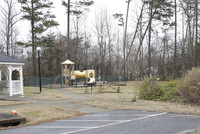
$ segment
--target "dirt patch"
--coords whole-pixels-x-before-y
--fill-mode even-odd
[[[25,95],[26,96],[30,98],[36,99],[47,100],[66,100],[70,98],[70,97],[66,95],[61,93],[58,91],[54,89],[42,88],[42,93],[39,92],[39,88],[37,87],[24,87],[24,91]]]

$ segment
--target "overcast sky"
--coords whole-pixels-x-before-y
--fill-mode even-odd
[[[101,10],[106,9],[107,9],[109,15],[111,16],[115,13],[121,13],[125,14],[127,5],[126,0],[94,0],[94,6],[93,4],[90,8],[90,12],[87,15],[87,25],[90,25],[95,22],[95,13]],[[66,9],[63,5],[62,7],[62,1],[60,0],[49,0],[52,1],[54,3],[54,7],[55,8],[51,9],[52,13],[56,15],[56,19],[55,19],[60,25],[55,29],[63,34],[66,34],[67,30],[67,18]],[[30,34],[30,22],[24,21],[20,21],[17,25],[18,29],[20,32],[20,36],[19,40],[25,40],[28,38],[28,34]],[[141,0],[139,0],[135,0],[130,3],[133,5],[138,3],[136,2]],[[3,0],[0,0],[0,4],[2,5],[3,4]],[[77,0],[71,0],[71,2],[75,2]],[[0,20],[2,15],[3,14],[0,14]],[[17,6],[20,7],[20,5]],[[67,0],[66,1],[67,3]]]
[[[93,4],[90,8],[90,11],[87,16],[87,24],[94,23],[95,16],[95,12],[97,12],[103,9],[107,9],[109,13],[109,14],[120,13],[124,13],[126,10],[126,5],[125,0],[94,0],[94,6]],[[53,0],[51,1],[55,3],[54,4],[55,8],[51,10],[56,16],[57,18],[55,19],[59,22],[60,26],[58,27],[61,32],[65,31],[66,33],[67,29],[67,20],[66,9],[60,4],[62,3],[61,0]],[[77,0],[71,0],[73,2]]]

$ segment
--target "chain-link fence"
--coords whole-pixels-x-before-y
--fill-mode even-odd
[[[29,77],[27,80],[27,86],[39,87],[39,78],[37,77]],[[47,88],[52,88],[53,79],[51,78],[46,78],[42,77],[41,80],[42,87]]]
[[[95,79],[97,84],[100,83],[107,84],[105,83],[110,84],[126,85],[126,82],[127,78],[123,76],[111,75],[113,76],[107,75],[103,76],[99,76],[95,78],[97,79]],[[65,88],[65,85],[63,85],[63,80],[62,75],[59,75],[53,78],[46,78],[42,77],[41,80],[42,87],[47,88],[62,88],[64,86]],[[27,80],[27,86],[39,87],[39,78],[37,77],[29,77]],[[84,78],[80,78],[79,79],[78,78],[76,82],[75,80],[73,84],[84,84],[85,82]]]
[[[125,76],[111,75],[103,75],[105,76],[100,76],[96,77],[96,83],[100,83],[107,84],[105,83],[112,85],[122,85],[120,86],[126,85],[127,77]]]
[[[113,82],[125,82],[127,78],[125,77],[127,76],[123,76],[111,75],[113,76],[109,75],[104,75],[106,76],[100,76],[96,77],[96,81],[100,81]]]

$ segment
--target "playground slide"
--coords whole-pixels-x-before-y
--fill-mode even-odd
[[[78,71],[74,71],[74,74],[76,78],[86,78],[87,77],[86,70],[82,71],[84,72]],[[94,71],[92,70],[87,70],[87,72],[92,74],[93,75],[88,75],[90,80],[89,81],[88,83],[90,84],[95,83],[95,78],[93,78],[94,76]]]
[[[95,83],[95,78],[90,78],[90,81],[87,83],[90,84]]]

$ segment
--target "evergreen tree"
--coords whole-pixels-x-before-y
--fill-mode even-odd
[[[71,4],[70,0],[67,1],[69,2],[65,2],[65,0],[62,0],[62,5],[67,8],[68,20],[67,28],[68,32],[67,30],[68,36],[68,43],[69,45],[70,31],[70,15],[74,15],[78,18],[80,18],[83,13],[88,10],[88,8],[86,8],[94,4],[94,1],[92,0],[81,0],[74,2],[76,3]]]
[[[20,42],[18,43],[27,47],[31,46],[32,48],[32,65],[33,75],[35,78],[36,74],[36,48],[37,46],[42,44],[42,40],[40,39],[40,35],[46,31],[48,29],[54,26],[57,26],[58,24],[57,22],[53,20],[55,17],[55,15],[52,15],[50,11],[50,8],[52,8],[53,2],[51,2],[48,0],[17,0],[21,3],[21,7],[24,14],[23,13],[22,19],[28,20],[31,24],[31,39],[28,43],[24,43]]]
[[[84,11],[88,10],[88,8],[86,8],[94,4],[94,1],[92,0],[81,0],[76,2],[72,5],[74,6],[70,5],[71,9],[70,7],[70,13],[73,15],[80,15],[84,13]],[[68,7],[68,3],[67,3],[63,0],[62,1],[62,5],[66,7],[67,9]]]
[[[56,75],[55,72],[56,68],[55,63],[55,59],[59,57],[59,54],[57,53],[56,38],[55,34],[53,33],[48,33],[50,34],[46,34],[48,35],[41,38],[43,43],[43,46],[42,47],[44,48],[42,52],[41,53],[41,61],[43,64],[42,68],[43,72],[43,75],[47,77],[52,77]]]
[[[155,20],[161,21],[163,24],[164,25],[170,25],[174,24],[170,21],[172,19],[170,19],[173,15],[173,4],[172,0],[146,0],[143,2],[149,6],[149,34],[148,51],[148,73],[150,76],[151,72],[151,41],[152,25],[152,21]]]
[[[169,20],[171,20],[171,16],[172,18],[174,13],[173,6],[174,8],[173,1],[171,0],[147,0],[143,2],[148,5],[149,5],[150,8],[152,8],[152,14],[150,15],[153,15],[149,17],[151,17],[151,19],[157,20],[163,22],[163,25],[172,25],[172,22]]]

